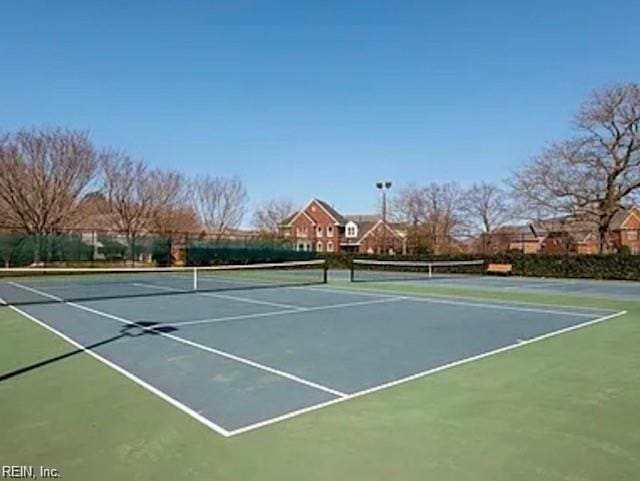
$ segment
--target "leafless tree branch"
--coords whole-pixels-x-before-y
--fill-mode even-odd
[[[100,156],[87,135],[82,132],[58,129],[34,129],[21,130],[12,135],[6,134],[0,137],[0,201],[4,216],[3,222],[28,233],[40,235],[50,233],[72,225],[77,219],[78,210],[83,197],[95,179]]]
[[[195,180],[192,185],[193,199],[193,205],[202,224],[214,234],[217,240],[225,236],[230,229],[234,229],[239,227],[246,212],[248,203],[248,197],[246,189],[241,179],[237,177],[227,178],[206,176]]]
[[[593,93],[575,117],[576,137],[552,144],[514,176],[511,183],[519,199],[540,216],[566,215],[582,217],[597,222],[602,252],[606,249],[606,241],[614,215],[626,206],[640,187],[640,85],[631,83],[612,87]]]
[[[282,222],[293,214],[295,210],[293,202],[287,199],[271,199],[259,205],[254,212],[253,217],[253,226],[260,231],[263,235],[274,236],[278,235]]]

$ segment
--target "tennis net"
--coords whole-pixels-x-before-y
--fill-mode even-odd
[[[483,275],[485,262],[481,259],[473,260],[431,261],[399,261],[354,259],[351,265],[351,282],[360,282],[406,281],[453,277],[464,275]]]
[[[126,268],[12,268],[0,269],[0,304],[7,305],[32,304],[165,295],[199,292],[229,291],[309,285],[327,283],[327,266],[324,260],[303,261],[261,264],[212,266],[206,267]]]

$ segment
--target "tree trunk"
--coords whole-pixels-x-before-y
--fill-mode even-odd
[[[599,225],[598,231],[599,241],[599,254],[604,254],[606,251],[606,245],[608,234],[608,225]]]

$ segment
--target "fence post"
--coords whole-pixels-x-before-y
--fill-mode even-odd
[[[92,230],[92,236],[91,240],[92,244],[91,263],[92,267],[93,266],[96,260],[97,256],[97,251],[98,247],[97,242],[97,232],[94,230]]]
[[[521,253],[522,259],[521,257],[522,269],[522,275],[525,276],[527,275],[527,265],[526,240],[526,236],[524,233],[520,233],[520,239]]]
[[[131,267],[135,267],[135,233],[132,233],[130,239],[130,246],[129,244],[130,252],[130,257]]]
[[[188,232],[186,232],[184,236],[184,255],[183,253],[184,258],[184,262],[185,266],[189,266],[190,265],[189,252],[190,248],[189,243],[190,241]]]

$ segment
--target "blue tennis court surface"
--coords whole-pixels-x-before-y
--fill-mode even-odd
[[[601,310],[381,294],[327,286],[285,287],[218,292],[198,292],[56,303],[58,286],[27,281],[0,284],[0,298],[15,297],[20,290],[52,302],[32,303],[0,309],[15,309],[89,351],[94,356],[224,436],[230,436],[413,379],[438,370],[522,345],[544,337],[615,317],[618,313]]]
[[[631,281],[604,281],[585,279],[558,279],[524,278],[519,277],[507,278],[492,277],[476,278],[462,276],[458,279],[434,279],[439,285],[466,286],[474,288],[502,289],[527,292],[553,293],[567,295],[607,298],[633,299],[640,300],[640,283]]]
[[[512,276],[504,277],[500,276],[456,275],[435,275],[429,279],[424,278],[397,280],[389,281],[400,284],[411,284],[425,286],[455,287],[485,290],[495,290],[534,293],[542,293],[581,296],[600,298],[611,298],[627,300],[640,300],[640,282],[632,281],[602,280],[591,279],[541,278]],[[348,280],[348,272],[332,272],[333,279]],[[369,282],[387,282],[384,277],[384,273],[378,272]]]

